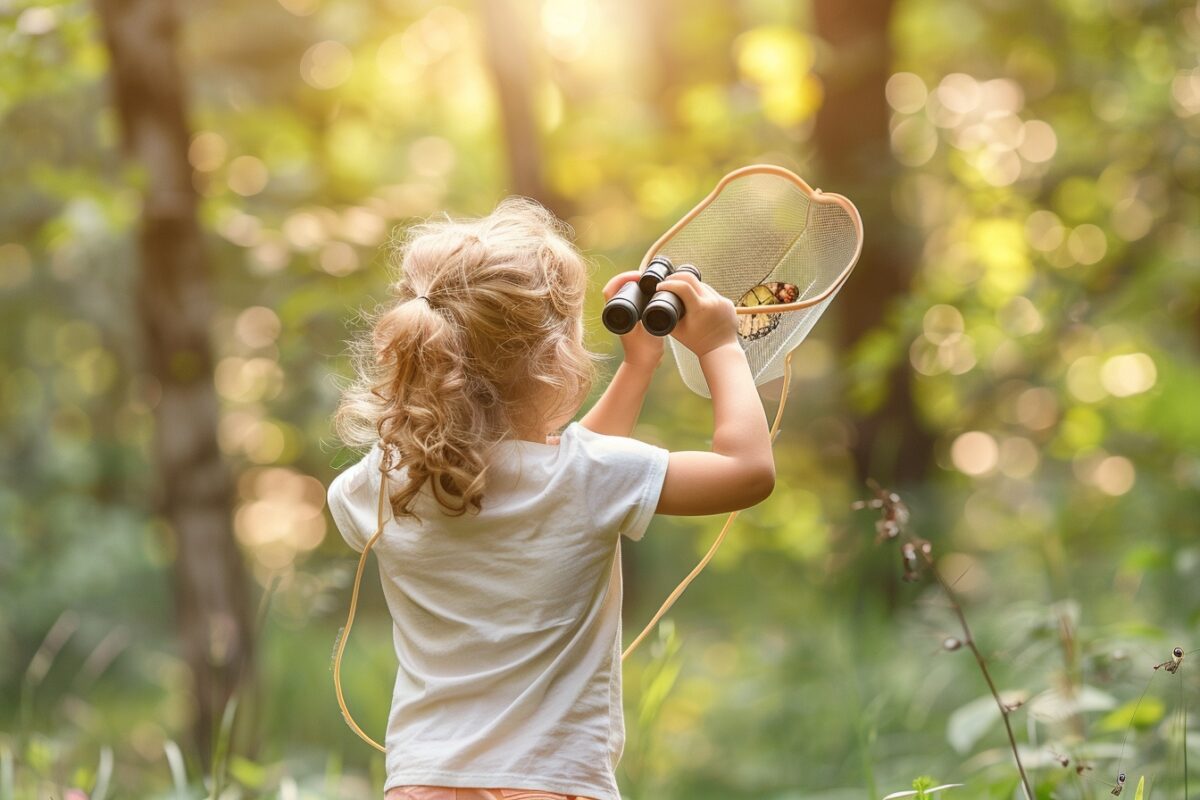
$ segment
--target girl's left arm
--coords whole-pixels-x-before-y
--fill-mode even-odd
[[[661,362],[664,352],[664,339],[648,333],[639,323],[629,332],[620,337],[624,358],[612,380],[599,399],[580,421],[581,425],[595,432],[609,435],[630,436],[638,418],[654,372]],[[621,273],[613,277],[604,288],[603,293],[606,302],[627,282],[638,279],[642,273],[636,270]]]
[[[594,405],[580,421],[581,425],[597,433],[621,436],[630,436],[639,416],[656,365],[640,365],[626,360],[621,363],[608,387]]]

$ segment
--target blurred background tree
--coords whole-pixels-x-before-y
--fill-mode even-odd
[[[938,647],[954,621],[924,584],[903,583],[894,551],[871,547],[871,521],[848,512],[868,475],[899,488],[967,604],[1002,688],[1030,693],[1017,727],[1030,744],[1121,740],[1120,706],[1141,692],[1140,664],[1177,640],[1194,643],[1200,552],[1194,536],[1200,466],[1200,10],[1183,0],[914,0],[792,3],[779,0],[478,0],[208,0],[192,3],[0,1],[0,288],[0,415],[4,426],[0,516],[0,798],[79,788],[96,796],[164,796],[179,782],[197,787],[231,678],[252,658],[259,698],[233,729],[223,779],[239,797],[358,797],[382,789],[382,761],[340,724],[327,669],[354,562],[323,507],[325,485],[358,455],[335,443],[328,427],[358,310],[386,300],[387,241],[412,221],[444,212],[481,215],[512,191],[537,197],[569,221],[596,267],[588,333],[595,350],[617,349],[598,322],[599,290],[732,168],[760,160],[780,164],[858,204],[867,230],[862,263],[797,358],[796,393],[776,449],[780,480],[772,499],[744,515],[711,568],[673,612],[674,627],[626,666],[627,744],[620,777],[628,798],[878,798],[924,773],[969,784],[969,796],[1011,797],[1016,785],[999,724],[972,704],[987,692],[968,660]],[[626,629],[637,626],[707,545],[720,519],[658,519],[629,566]],[[383,730],[394,671],[389,622],[373,585],[345,667],[352,706],[369,731]],[[654,384],[636,435],[674,449],[706,446],[711,412],[666,365]],[[1138,723],[1135,756],[1147,772],[1179,775],[1173,694]],[[137,134],[147,120],[169,132],[160,148]],[[1051,763],[1033,769],[1035,784],[1058,782]],[[1064,719],[1046,698],[1077,698]]]
[[[197,218],[197,200],[188,153],[191,136],[185,114],[187,97],[177,55],[178,20],[174,3],[110,1],[97,4],[109,54],[113,99],[121,125],[124,151],[138,159],[144,172],[138,251],[136,302],[146,375],[156,383],[154,466],[162,485],[156,510],[167,523],[178,548],[173,560],[177,634],[192,678],[193,738],[206,765],[215,724],[250,669],[252,648],[245,569],[232,530],[232,482],[217,441],[218,401],[213,384],[214,363],[209,336],[213,308],[210,272]]]

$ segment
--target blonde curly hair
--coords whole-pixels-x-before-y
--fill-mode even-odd
[[[569,240],[570,228],[533,200],[508,197],[486,218],[431,221],[411,227],[398,243],[390,267],[395,279],[389,288],[396,301],[365,316],[370,328],[351,344],[355,376],[344,392],[334,416],[334,430],[345,444],[364,449],[380,443],[388,470],[405,470],[399,489],[390,496],[395,515],[416,517],[411,508],[427,479],[440,506],[452,517],[481,510],[490,454],[498,441],[542,433],[549,421],[577,410],[593,387],[598,356],[584,346],[582,310],[588,282],[588,265]]]

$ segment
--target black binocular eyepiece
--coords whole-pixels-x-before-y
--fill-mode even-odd
[[[631,281],[621,288],[605,305],[602,315],[603,322],[607,329],[619,335],[629,332],[640,320],[647,331],[656,336],[667,336],[684,315],[686,310],[682,301],[673,292],[657,289],[658,283],[677,271],[688,271],[700,279],[700,271],[693,265],[684,263],[676,268],[668,257],[656,255],[647,266],[638,281]]]

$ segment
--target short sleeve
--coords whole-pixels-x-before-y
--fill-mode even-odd
[[[669,462],[670,451],[634,438],[596,433],[576,422],[564,429],[564,437],[570,433],[576,437],[583,456],[584,467],[588,472],[584,479],[589,510],[602,522],[614,525],[619,534],[636,541],[642,538],[655,512],[663,486]]]
[[[382,451],[377,443],[364,457],[338,474],[328,488],[327,501],[336,526],[347,544],[357,552],[361,552],[377,529],[378,515],[379,468]],[[386,519],[391,517],[391,508],[385,508]]]

